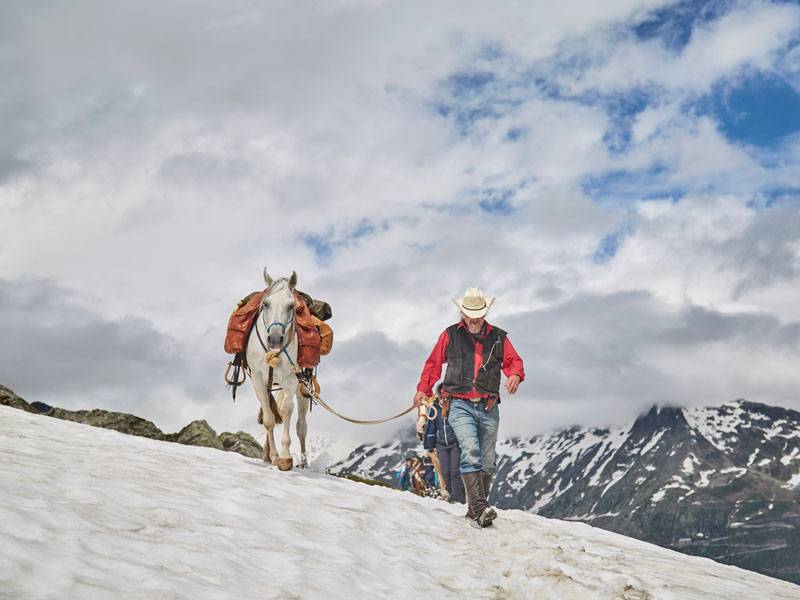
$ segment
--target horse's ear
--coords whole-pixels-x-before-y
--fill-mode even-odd
[[[264,279],[266,284],[268,288],[272,285],[273,281],[270,275],[268,273],[267,268],[265,265],[263,272]]]
[[[292,271],[292,273],[289,279],[289,284],[292,289],[294,289],[296,285],[297,281],[297,275],[295,271]]]

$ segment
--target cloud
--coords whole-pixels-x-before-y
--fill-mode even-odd
[[[796,204],[780,203],[765,210],[761,210],[744,231],[740,237],[727,241],[721,253],[728,257],[727,266],[739,272],[739,278],[732,292],[733,298],[737,298],[754,289],[767,287],[780,281],[794,282],[800,278],[800,216]]]
[[[86,408],[100,397],[108,407],[120,409],[136,404],[152,404],[181,387],[180,373],[187,371],[187,363],[176,340],[160,332],[147,320],[131,316],[113,320],[104,319],[91,310],[83,307],[80,296],[49,281],[38,279],[0,280],[0,329],[3,333],[3,344],[0,350],[0,379],[21,394],[59,405],[62,398],[76,399]]]
[[[519,397],[502,404],[518,427],[536,430],[573,420],[598,423],[627,417],[654,399],[723,401],[746,393],[771,402],[790,402],[797,323],[799,140],[787,117],[778,115],[770,144],[757,146],[729,132],[712,99],[770,77],[796,90],[798,11],[793,5],[754,2],[706,3],[621,0],[507,5],[347,2],[306,5],[195,2],[109,8],[92,3],[4,3],[1,11],[0,118],[5,135],[0,143],[0,263],[9,360],[4,383],[63,404],[128,408],[169,428],[202,416],[220,428],[257,431],[253,393],[245,390],[234,406],[222,387],[224,329],[234,303],[261,286],[264,264],[275,277],[298,271],[301,288],[333,305],[336,347],[319,369],[329,403],[357,417],[394,413],[409,402],[424,358],[439,332],[454,319],[451,299],[475,284],[499,298],[492,315],[524,349],[531,375]],[[51,338],[65,358],[40,374],[24,367],[40,356],[21,323],[30,323],[37,345]],[[356,437],[389,435],[391,428],[357,430],[315,411],[311,430]],[[47,300],[46,317],[30,308],[35,293]]]
[[[790,382],[785,379],[800,355],[800,321],[783,322],[772,314],[744,312],[723,312],[692,305],[677,307],[656,299],[646,291],[630,291],[602,296],[581,295],[548,308],[510,316],[502,322],[526,362],[526,381],[517,397],[508,398],[504,406],[519,416],[504,426],[517,434],[529,434],[532,422],[538,430],[590,421],[604,425],[625,422],[655,403],[685,406],[713,404],[713,398],[745,398],[799,408],[796,396],[792,391],[800,381],[795,375]],[[742,365],[753,362],[759,369],[730,368],[732,364]],[[771,380],[767,373],[782,373]]]

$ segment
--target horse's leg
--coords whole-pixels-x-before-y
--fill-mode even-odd
[[[275,425],[274,420],[272,426],[267,428],[267,439],[269,447],[270,456],[270,460],[273,465],[277,466],[278,462],[278,452],[276,442],[275,443],[274,430]]]
[[[277,455],[276,446],[274,438],[275,416],[270,407],[269,396],[266,389],[266,384],[261,373],[254,371],[252,377],[254,388],[261,405],[261,418],[267,434],[263,449],[262,458],[263,462],[272,462],[273,466],[277,461]]]
[[[290,430],[291,420],[294,404],[294,399],[297,389],[297,384],[295,380],[294,385],[288,384],[284,389],[280,390],[276,399],[282,420],[281,448],[278,454],[277,465],[280,470],[285,471],[290,470],[294,464],[290,450],[291,439]]]
[[[310,405],[310,399],[299,393],[296,394],[298,409],[298,418],[296,426],[296,429],[300,444],[301,458],[300,468],[307,468],[308,466],[306,455],[307,418]]]

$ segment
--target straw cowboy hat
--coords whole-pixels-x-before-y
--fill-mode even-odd
[[[463,298],[459,299],[453,299],[453,301],[464,315],[471,318],[477,318],[484,317],[487,313],[489,309],[493,304],[496,298],[492,297],[487,298],[479,288],[471,287],[466,290]]]

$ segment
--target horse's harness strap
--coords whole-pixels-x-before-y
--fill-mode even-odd
[[[271,403],[276,402],[272,394],[273,376],[273,368],[269,366],[267,388],[267,393]]]
[[[225,372],[224,379],[227,387],[231,388],[233,402],[235,402],[237,388],[245,383],[247,375],[251,374],[247,364],[245,352],[243,351],[236,354],[233,360],[229,362]],[[233,368],[233,374],[229,373]]]

